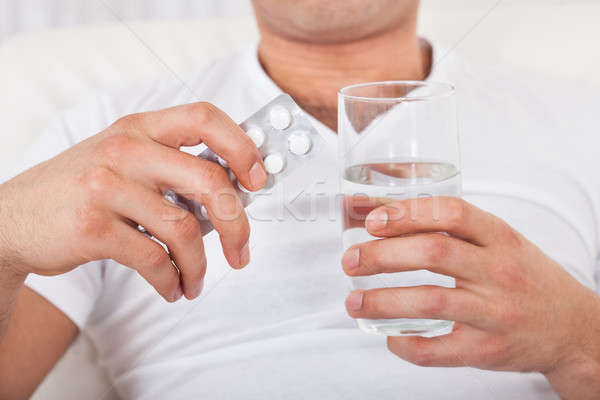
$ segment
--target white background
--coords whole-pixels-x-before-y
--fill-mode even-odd
[[[131,20],[166,18],[200,18],[210,16],[226,16],[251,14],[250,0],[0,0],[0,40],[17,32],[45,29],[49,27],[75,25],[103,22],[113,22],[120,18]],[[498,7],[527,7],[533,5],[541,7],[558,5],[568,13],[570,8],[577,9],[582,5],[598,4],[598,0],[503,0]],[[491,5],[495,4],[497,0],[422,0],[423,4],[428,7],[469,7],[475,11],[484,10]]]
[[[251,14],[249,0],[0,0],[0,40],[12,34],[19,32],[44,29],[50,27],[76,25],[92,23],[114,22],[119,18],[130,20],[135,20],[165,18],[199,18],[211,16],[226,16]]]
[[[600,0],[421,0],[422,8],[420,25],[421,31],[428,37],[450,43],[455,43],[458,51],[476,56],[479,61],[524,69],[550,77],[599,83],[600,55],[600,25],[598,21],[600,10]],[[250,0],[0,0],[0,42],[19,33],[80,25],[103,24],[154,19],[177,19],[190,18],[199,19],[217,16],[243,16],[252,14]]]

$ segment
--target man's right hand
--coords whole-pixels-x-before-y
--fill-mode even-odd
[[[249,190],[258,190],[266,184],[267,177],[261,156],[253,142],[226,114],[209,103],[196,103],[159,111],[132,115],[122,118],[104,131],[80,143],[54,158],[31,169],[0,186],[0,265],[17,276],[32,273],[43,275],[59,275],[93,260],[112,259],[137,271],[169,302],[177,301],[182,295],[189,299],[195,298],[201,293],[206,267],[206,261],[199,222],[192,214],[175,206],[163,198],[164,191],[170,188],[206,206],[212,225],[219,233],[224,254],[232,268],[242,268],[249,263],[249,224],[242,205],[233,188],[227,173],[218,164],[195,157],[179,150],[180,146],[191,146],[203,143],[226,160],[240,182]],[[137,230],[138,223],[168,247],[169,251]]]

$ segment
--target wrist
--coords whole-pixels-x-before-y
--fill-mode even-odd
[[[543,372],[544,375],[558,393],[562,399],[593,399],[600,398],[600,297],[590,292],[590,300],[587,304],[591,305],[583,314],[586,319],[584,323],[571,327],[581,334],[578,339],[572,339],[560,358],[553,367],[547,371]]]
[[[0,236],[0,291],[5,291],[22,286],[28,274],[24,268],[18,268],[15,258],[10,255],[11,251],[5,250],[4,243]]]
[[[7,211],[6,206],[8,202],[5,201],[4,204],[0,203],[0,288],[6,289],[11,285],[18,285],[23,283],[27,275],[26,268],[18,268],[18,254],[11,245],[9,240],[11,233],[7,231],[7,227],[14,226],[11,219],[10,215]],[[0,186],[0,198],[7,198],[7,193],[6,183]]]
[[[551,370],[544,373],[544,375],[562,400],[579,399],[597,399],[600,394],[600,362],[596,359],[592,357],[579,355],[573,357],[567,362],[562,363]]]
[[[14,290],[19,290],[23,285],[28,274],[15,267],[10,263],[7,259],[0,256],[0,293],[5,292],[10,292]]]
[[[22,272],[12,266],[3,253],[0,253],[0,342],[1,342],[8,325],[11,314],[19,293],[23,287],[27,274]]]

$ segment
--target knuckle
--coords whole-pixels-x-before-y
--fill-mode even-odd
[[[415,343],[408,352],[408,361],[416,365],[425,367],[429,366],[433,366],[435,361],[435,354],[431,352],[431,351],[425,343]]]
[[[208,102],[200,102],[192,105],[189,109],[191,119],[194,123],[198,124],[203,125],[207,124],[216,119],[218,115],[218,111],[217,107],[212,104]]]
[[[524,242],[523,237],[506,222],[500,219],[499,224],[498,232],[501,239],[500,242],[509,247],[517,249],[523,247]]]
[[[468,208],[467,204],[464,200],[456,198],[448,198],[445,205],[446,211],[446,216],[447,224],[450,229],[459,227],[463,225],[467,218]]]
[[[496,264],[494,269],[493,274],[495,280],[500,286],[506,290],[511,292],[520,288],[524,283],[524,279],[523,272],[518,263],[511,261],[501,261]]]
[[[117,120],[112,126],[119,131],[124,131],[135,130],[139,124],[140,120],[144,117],[141,113],[133,113],[135,114],[130,114],[122,117]]]
[[[224,186],[212,192],[213,215],[220,220],[229,222],[230,221],[239,221],[239,229],[244,229],[247,222],[243,216],[244,210],[238,196],[232,188],[228,186]]]
[[[117,175],[112,171],[108,168],[104,167],[96,167],[86,172],[80,179],[85,186],[90,192],[98,194],[99,193],[105,193],[111,191],[117,183],[118,179]]]
[[[210,192],[215,192],[223,188],[223,184],[225,181],[229,182],[227,174],[224,169],[215,163],[211,162],[203,162],[200,168],[199,175],[203,177],[203,181],[204,185]]]
[[[159,214],[160,221],[165,222],[173,222],[178,221],[186,217],[190,207],[185,203],[181,203],[178,205],[171,203],[168,199],[163,199],[163,205]]]
[[[511,329],[515,326],[521,322],[521,316],[518,307],[513,307],[513,304],[505,304],[496,307],[494,314],[494,318],[498,327]]]
[[[171,261],[169,255],[161,248],[153,246],[148,251],[145,257],[145,264],[148,270],[148,273],[152,276],[157,276],[163,271],[165,267],[170,265]]]
[[[425,254],[426,262],[432,265],[438,265],[448,258],[450,254],[451,248],[448,238],[440,234],[430,234],[424,241],[423,245]]]
[[[250,169],[251,166],[255,163],[257,159],[262,158],[258,149],[254,143],[248,135],[244,134],[240,128],[240,134],[236,136],[236,140],[232,142],[230,147],[228,151],[232,154],[239,158],[243,165],[244,164],[246,169]]]
[[[201,233],[200,224],[192,214],[188,213],[184,217],[179,220],[175,222],[175,233],[178,239],[184,242],[190,242],[196,239]]]
[[[481,350],[479,353],[479,363],[493,364],[500,360],[506,355],[507,351],[507,346],[504,340],[497,338],[495,338],[484,343],[480,346]]]
[[[421,311],[422,315],[433,316],[438,316],[442,314],[448,307],[448,297],[446,293],[439,290],[432,289],[425,291],[424,301],[420,303]]]
[[[122,133],[117,133],[109,136],[96,145],[96,155],[101,162],[111,162],[118,163],[125,156],[132,153],[135,144],[135,140],[126,134]]]

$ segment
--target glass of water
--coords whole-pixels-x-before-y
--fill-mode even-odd
[[[432,198],[435,212],[436,199],[442,196],[461,196],[461,182],[455,92],[453,86],[444,83],[412,81],[397,81],[359,84],[344,88],[339,93],[338,123],[339,143],[339,163],[343,201],[343,242],[344,250],[355,244],[375,240],[365,229],[365,220],[370,211],[381,205],[394,200]],[[452,321],[401,318],[397,319],[371,320],[359,319],[358,324],[363,331],[391,336],[413,335],[436,336],[451,332]],[[400,272],[351,278],[352,288],[366,290],[377,288],[431,285],[454,287],[455,279],[423,270]],[[410,213],[403,218],[413,218],[414,214]]]

